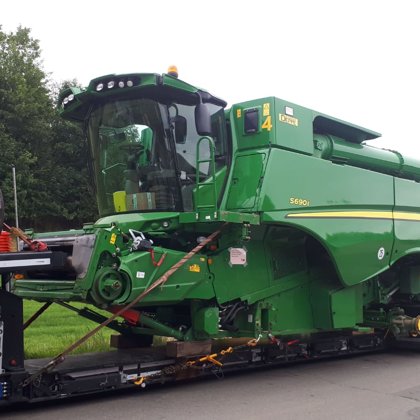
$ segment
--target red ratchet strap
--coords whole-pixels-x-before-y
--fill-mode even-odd
[[[166,256],[166,254],[162,254],[162,255],[159,260],[160,261],[156,261],[155,258],[154,249],[150,249],[149,251],[150,253],[152,262],[155,267],[160,267],[164,260]]]

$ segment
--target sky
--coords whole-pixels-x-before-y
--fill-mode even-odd
[[[44,70],[56,81],[75,79],[86,86],[92,78],[113,73],[149,72],[164,73],[172,63],[178,67],[180,79],[209,91],[227,101],[229,105],[239,102],[269,96],[275,96],[381,133],[383,137],[368,144],[399,151],[405,155],[420,160],[420,143],[418,98],[420,98],[419,17],[420,3],[416,0],[267,0],[263,1],[239,0],[147,0],[75,0],[68,2],[41,0],[3,0],[0,9],[0,24],[4,32],[15,31],[18,25],[30,28],[33,37],[40,41]]]

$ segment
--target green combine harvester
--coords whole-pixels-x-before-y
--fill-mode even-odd
[[[154,336],[173,337],[176,358],[201,353],[205,343],[248,343],[275,346],[277,359],[286,353],[308,358],[322,354],[350,353],[365,348],[376,348],[387,339],[416,342],[420,327],[420,163],[397,152],[368,146],[368,142],[381,134],[271,96],[227,106],[226,102],[179,79],[175,70],[165,74],[142,74],[107,75],[92,80],[86,89],[69,88],[60,93],[61,117],[83,125],[89,145],[92,179],[96,192],[100,219],[78,231],[32,234],[30,240],[47,245],[48,250],[25,249],[21,252],[0,254],[0,267],[13,292],[12,296],[71,307],[70,302],[86,302],[114,314],[109,321],[88,310],[82,314],[119,331],[113,345],[151,346]]]

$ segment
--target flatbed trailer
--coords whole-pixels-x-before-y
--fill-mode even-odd
[[[216,340],[211,344],[211,354],[199,354],[187,357],[169,357],[166,345],[144,348],[117,349],[113,351],[68,356],[64,361],[48,371],[42,371],[50,359],[35,359],[23,360],[23,352],[22,303],[21,299],[5,290],[0,290],[1,313],[0,318],[1,331],[0,336],[1,361],[0,386],[0,407],[17,404],[47,401],[133,388],[141,388],[147,385],[160,384],[169,382],[190,380],[211,375],[221,376],[226,373],[270,366],[358,354],[387,349],[387,343],[383,336],[373,333],[331,335],[323,334],[312,336],[310,340],[294,339],[282,342],[273,338],[272,342],[253,340],[249,341],[236,339]],[[418,348],[417,340],[410,339],[410,345]]]

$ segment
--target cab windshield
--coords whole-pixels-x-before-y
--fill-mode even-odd
[[[141,99],[119,100],[103,104],[92,112],[89,119],[88,131],[100,216],[121,212],[142,211],[191,211],[193,207],[193,194],[196,183],[196,145],[200,135],[196,132],[194,116],[195,105],[163,104],[152,99]],[[222,137],[220,133],[222,124],[223,109],[212,105],[212,119],[215,133],[214,140]],[[199,180],[206,179],[209,175],[209,165],[201,164],[199,168]],[[208,159],[210,155],[209,146],[200,149],[200,160]],[[217,141],[216,155],[225,155],[225,148],[221,141]],[[216,162],[224,160],[219,158]]]

